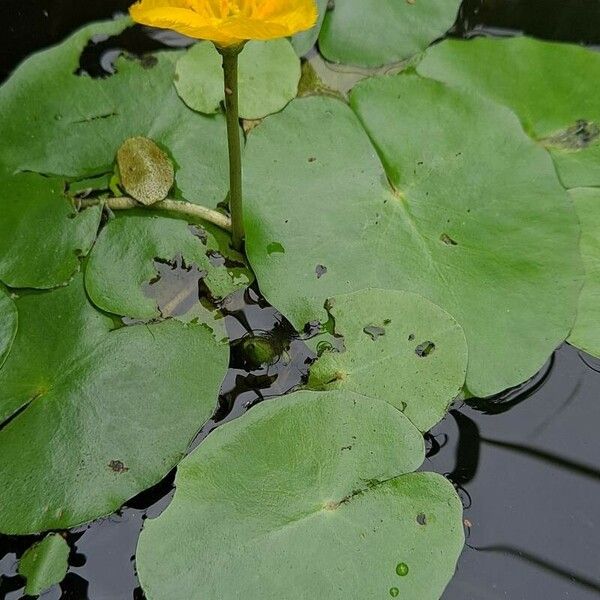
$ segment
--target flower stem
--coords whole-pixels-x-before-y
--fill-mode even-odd
[[[233,247],[240,252],[243,248],[244,231],[242,193],[242,175],[238,96],[238,57],[243,45],[218,48],[223,60],[224,82],[230,173],[230,187],[229,198],[232,228],[232,239]]]

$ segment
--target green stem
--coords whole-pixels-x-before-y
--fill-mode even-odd
[[[232,228],[232,237],[233,247],[240,252],[243,248],[244,231],[242,193],[242,176],[241,153],[238,99],[238,56],[244,46],[234,46],[232,47],[218,48],[223,60],[224,82],[230,173],[230,190],[229,197]]]

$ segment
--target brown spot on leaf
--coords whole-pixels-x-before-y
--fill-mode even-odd
[[[125,466],[123,462],[119,460],[111,460],[109,464],[109,468],[114,472],[120,474],[126,472],[130,469],[129,468]]]

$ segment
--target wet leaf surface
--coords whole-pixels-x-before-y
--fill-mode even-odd
[[[64,538],[55,532],[47,536],[40,542],[35,544],[25,552],[19,562],[19,574],[26,578],[25,594],[32,596],[37,596],[55,584],[61,582],[67,573],[68,565],[69,548]]]
[[[322,353],[310,371],[309,387],[324,390],[340,389],[387,401],[403,412],[419,430],[426,431],[444,416],[450,403],[460,392],[464,383],[467,365],[467,348],[463,331],[450,315],[421,296],[401,291],[371,289],[336,297],[328,301],[330,318],[333,322],[338,347],[343,346],[341,353],[333,344]],[[427,355],[417,352],[424,340],[435,340],[436,352]],[[309,342],[318,347],[322,336],[318,336]]]
[[[17,332],[18,324],[18,315],[16,305],[8,292],[0,285],[0,368],[2,367],[10,351]]]
[[[467,386],[473,394],[486,396],[517,384],[534,374],[568,333],[573,323],[582,275],[578,246],[579,228],[575,212],[557,178],[550,157],[527,138],[513,114],[490,102],[408,74],[370,79],[354,90],[351,102],[376,145],[386,172],[355,114],[340,102],[323,97],[295,100],[282,114],[271,117],[250,134],[246,153],[247,225],[247,252],[264,294],[300,329],[312,321],[325,319],[323,306],[326,298],[368,287],[403,289],[419,293],[449,312],[465,330],[469,351]],[[285,248],[285,253],[268,253],[268,247],[275,241]],[[314,270],[317,264],[327,265],[327,275],[317,279]],[[455,241],[455,245],[443,242],[443,234]]]
[[[117,510],[129,498],[158,482],[181,458],[192,438],[214,411],[218,391],[228,365],[228,348],[204,325],[186,325],[173,320],[154,325],[137,325],[116,330],[113,320],[96,311],[87,301],[80,276],[67,287],[50,292],[25,294],[17,300],[20,327],[11,352],[0,374],[0,451],[5,465],[0,472],[0,532],[21,534],[71,527]]]
[[[117,314],[137,319],[151,319],[161,317],[161,312],[156,299],[149,293],[148,286],[159,282],[160,276],[156,266],[157,261],[174,266],[178,260],[182,269],[194,269],[216,299],[223,298],[238,289],[246,287],[253,279],[251,273],[245,268],[242,256],[230,250],[229,257],[238,259],[230,269],[224,264],[215,264],[210,257],[222,248],[212,232],[199,228],[194,228],[181,220],[150,215],[123,215],[111,221],[102,231],[90,256],[85,277],[86,288],[92,302],[102,309]],[[196,285],[196,300],[199,293]],[[170,316],[168,311],[162,316]]]
[[[331,61],[367,67],[376,67],[402,60],[423,50],[447,31],[455,21],[461,0],[340,0],[335,3],[333,10],[327,12],[319,40],[319,47],[325,58]]]
[[[259,119],[284,108],[288,102],[296,96],[300,77],[300,62],[288,40],[281,39],[266,42],[252,41],[248,42],[239,56],[239,116],[245,119]],[[177,63],[175,85],[180,96],[189,107],[200,112],[209,114],[217,112],[224,97],[222,59],[212,42],[201,42],[192,47]]]
[[[580,296],[576,322],[568,340],[573,345],[600,359],[600,188],[577,188],[570,191],[570,195],[574,202],[582,228],[581,245],[581,251],[586,272],[586,279]]]
[[[479,38],[468,42],[447,40],[429,49],[417,69],[420,74],[484,95],[511,108],[519,117],[526,132],[548,149],[554,160],[562,182],[567,188],[600,185],[600,100],[596,91],[596,83],[600,77],[600,54],[574,45],[545,42],[523,37],[509,39],[495,39]]]
[[[199,588],[207,598],[311,599],[315,598],[348,599],[387,597],[393,586],[408,600],[437,600],[452,574],[463,543],[460,502],[450,482],[433,473],[411,473],[424,460],[423,438],[407,418],[387,403],[346,392],[298,392],[287,398],[259,405],[239,419],[216,430],[179,465],[174,501],[158,519],[147,522],[138,544],[137,561],[141,581],[149,599],[194,598]],[[427,525],[420,525],[416,516],[426,514]],[[398,573],[399,564],[406,564],[407,572]]]

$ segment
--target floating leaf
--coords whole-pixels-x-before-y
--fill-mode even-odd
[[[37,596],[52,586],[62,581],[67,573],[68,567],[69,546],[63,537],[55,532],[45,537],[42,541],[35,544],[24,553],[19,562],[18,573],[26,579],[25,594],[32,596]]]
[[[351,64],[366,67],[377,67],[407,58],[425,49],[431,43],[442,36],[454,24],[460,4],[460,0],[341,0],[336,2],[333,10],[327,12],[319,39],[319,47],[323,55],[330,61]]]
[[[18,324],[18,314],[16,306],[13,300],[3,287],[0,285],[0,368],[2,367],[9,353],[16,335]]]
[[[295,35],[291,38],[291,42],[297,55],[301,57],[307,54],[314,46],[317,41],[319,34],[321,30],[328,4],[328,0],[316,0],[318,11],[318,19],[316,25],[312,28],[306,31],[301,32]]]
[[[452,575],[463,543],[461,504],[450,482],[433,473],[411,473],[424,459],[423,439],[407,418],[389,404],[349,393],[298,392],[286,398],[262,403],[238,419],[216,430],[178,466],[175,499],[160,517],[146,523],[139,542],[136,562],[143,588],[151,600],[182,598],[233,599],[264,600],[333,598],[361,599],[387,597],[391,587],[397,587],[405,600],[437,600]],[[407,575],[398,572],[398,564],[407,564]],[[424,513],[426,526],[417,520]]]
[[[0,221],[0,280],[12,287],[50,288],[66,284],[79,269],[81,257],[88,253],[96,236],[102,212],[99,207],[91,207],[78,214],[63,193],[64,183],[56,178],[49,178],[31,173],[22,173],[10,175],[0,173],[0,210],[2,214]]]
[[[575,211],[557,178],[551,159],[524,134],[513,113],[495,104],[415,76],[401,75],[370,79],[354,90],[351,101],[377,146],[393,189],[386,184],[380,161],[354,113],[341,102],[320,96],[295,100],[282,114],[271,117],[249,135],[245,164],[247,199],[247,252],[264,294],[300,330],[307,322],[325,319],[323,306],[326,298],[369,287],[401,289],[421,294],[449,312],[465,330],[469,352],[467,384],[471,393],[486,396],[513,386],[533,375],[568,333],[573,323],[582,274],[578,245],[579,229]],[[315,266],[326,265],[327,273],[318,279]],[[286,252],[268,253],[276,241]]]
[[[182,52],[165,51],[153,54],[153,62],[123,56],[116,61],[116,75],[100,79],[77,74],[81,52],[92,37],[98,35],[115,35],[131,23],[130,19],[121,19],[115,22],[96,23],[81,30],[56,47],[34,55],[24,62],[0,89],[0,129],[3,133],[0,161],[10,171],[29,171],[80,178],[112,171],[117,150],[125,139],[136,136],[148,136],[167,150],[178,168],[176,178],[178,189],[187,200],[205,205],[215,205],[225,198],[228,188],[227,153],[225,119],[221,116],[207,118],[190,111],[178,97],[172,84],[175,65]]]
[[[128,499],[158,482],[180,460],[193,436],[212,413],[228,361],[228,346],[216,339],[205,325],[186,325],[173,320],[154,325],[137,325],[116,330],[113,320],[96,311],[87,300],[80,276],[67,287],[50,292],[23,295],[16,301],[19,313],[19,329],[11,352],[0,374],[0,455],[4,458],[0,475],[0,532],[12,534],[24,534],[71,527],[115,511]]]
[[[162,316],[156,301],[149,293],[149,286],[159,275],[156,262],[171,263],[178,258],[183,269],[195,269],[199,278],[203,278],[215,298],[221,298],[238,289],[246,287],[253,279],[242,261],[231,269],[213,264],[211,258],[218,250],[218,245],[213,235],[207,231],[188,225],[185,221],[148,215],[138,216],[121,216],[111,221],[102,231],[90,256],[85,278],[86,288],[92,302],[105,311],[138,319],[150,319]],[[196,279],[194,293],[198,297],[198,287]]]
[[[338,344],[343,344],[343,351],[332,348],[323,352],[310,371],[309,387],[323,390],[340,389],[387,401],[399,409],[422,431],[428,430],[444,416],[450,403],[460,392],[464,383],[467,364],[467,349],[463,331],[450,315],[421,296],[401,291],[371,289],[336,297],[328,301],[328,311],[335,327]],[[436,350],[425,355],[419,348],[425,345]],[[320,343],[318,337],[311,341]]]
[[[165,199],[174,183],[174,170],[173,165],[168,156],[150,139],[143,137],[136,137],[125,140],[117,152],[117,160],[121,183],[128,194],[145,205],[150,205]]]
[[[300,77],[300,62],[288,40],[280,39],[266,42],[262,41],[249,41],[239,57],[239,116],[246,119],[258,119],[283,109],[289,101],[296,96]],[[215,113],[224,99],[222,60],[214,45],[208,42],[201,42],[192,47],[178,62],[177,67],[175,85],[180,96],[189,107],[203,113]]]
[[[600,358],[600,188],[580,188],[569,191],[574,203],[582,226],[581,251],[586,272],[586,280],[579,299],[579,307],[575,324],[568,341],[572,344],[594,356]]]
[[[418,68],[419,74],[465,88],[489,97],[511,108],[519,117],[526,131],[549,150],[556,164],[561,180],[566,187],[600,186],[600,99],[597,93],[597,82],[600,77],[600,55],[596,52],[572,45],[534,40],[523,36],[507,39],[478,38],[467,42],[447,40],[429,49]]]

